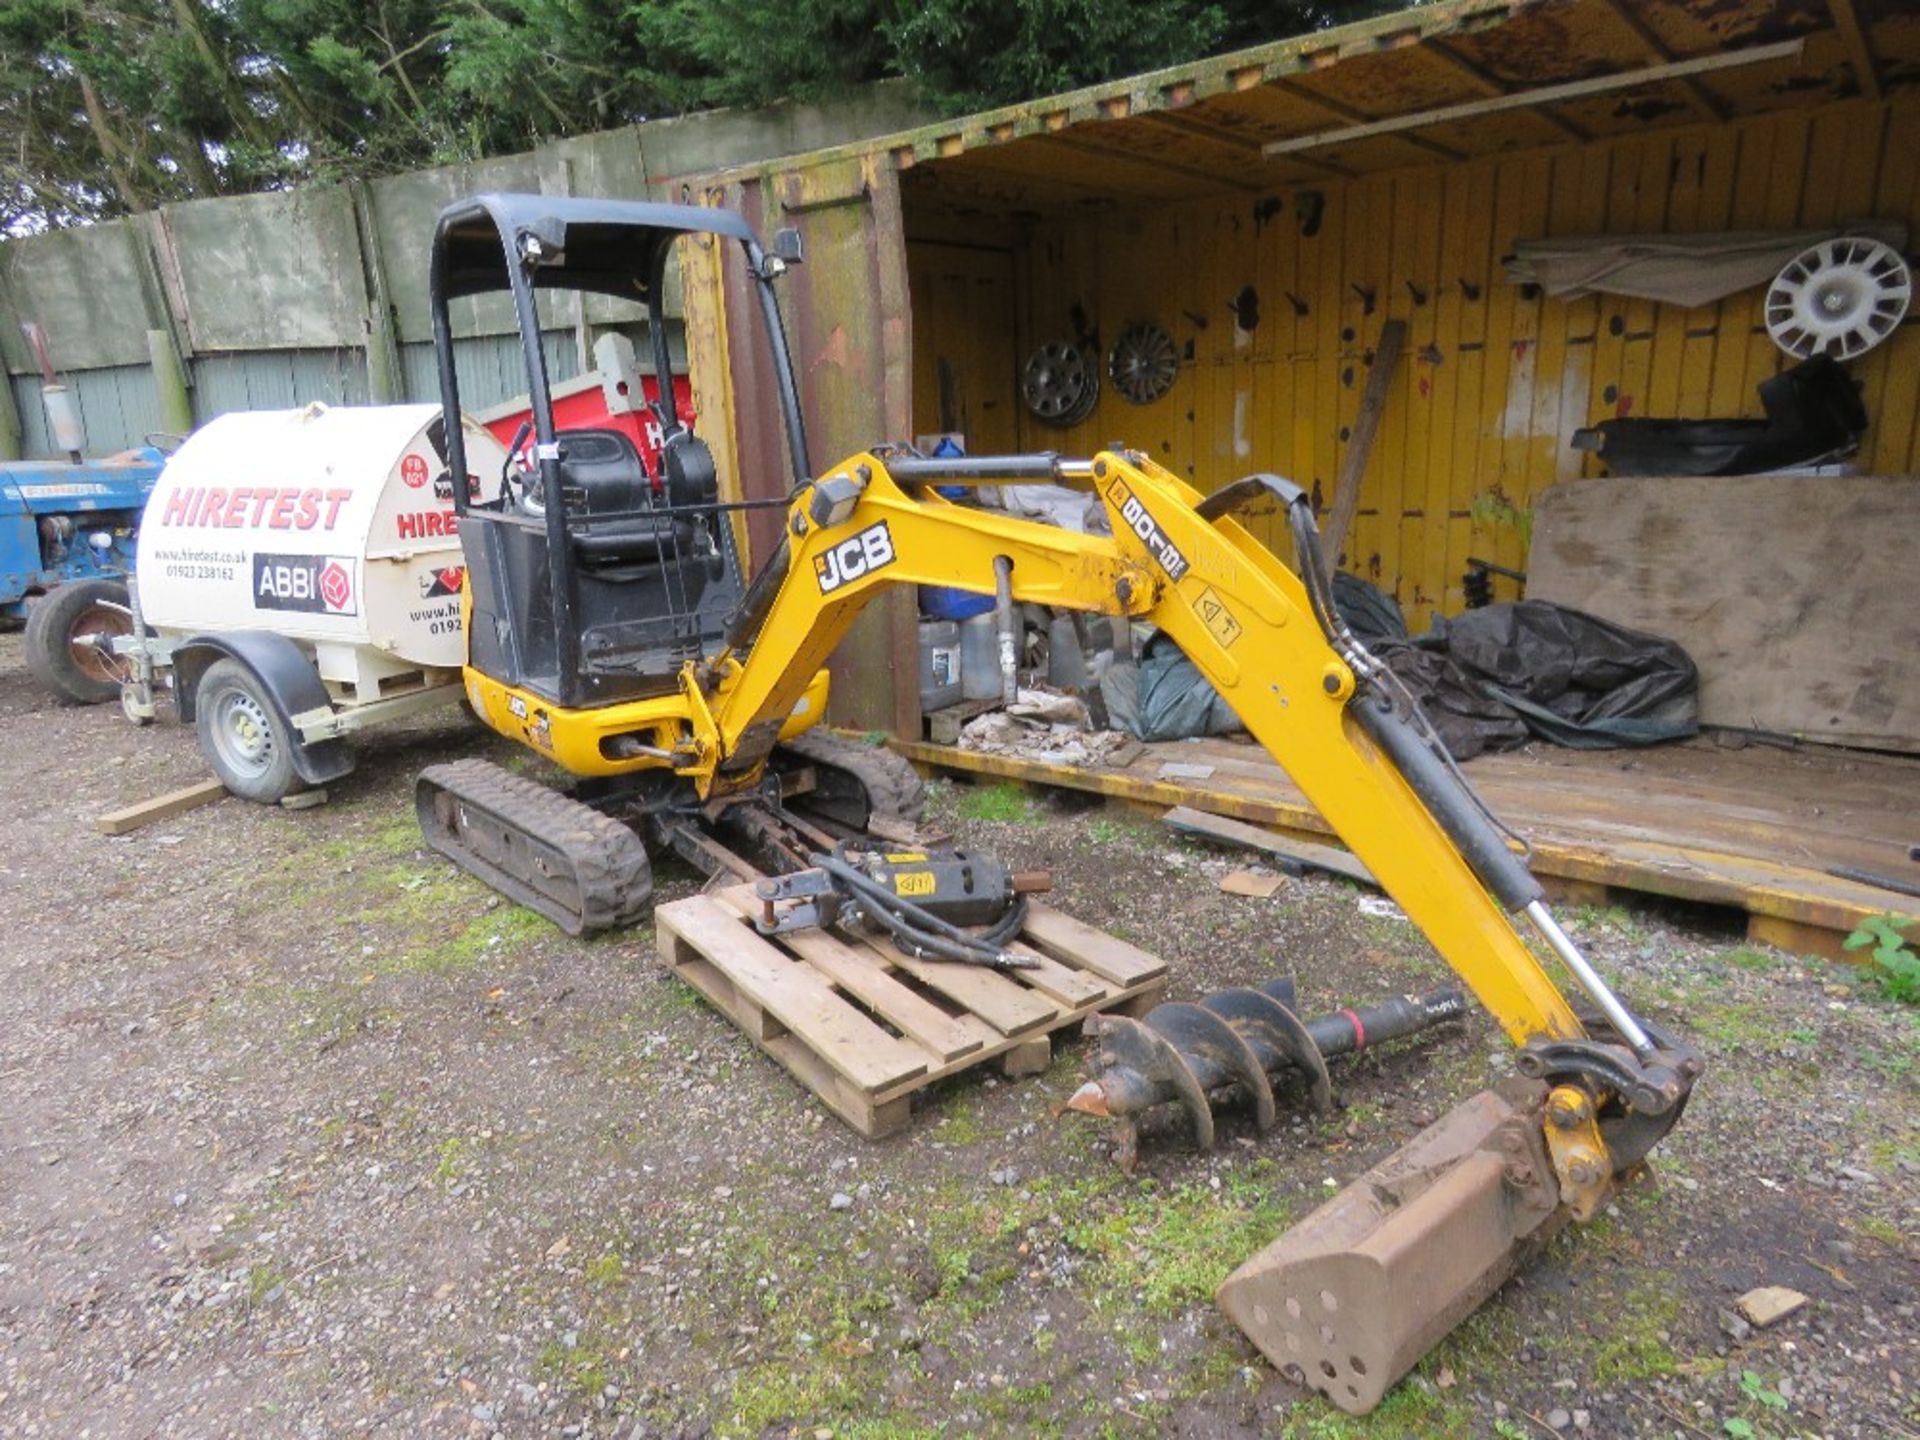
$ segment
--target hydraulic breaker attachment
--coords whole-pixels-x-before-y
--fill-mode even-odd
[[[1543,1082],[1516,1078],[1474,1096],[1366,1173],[1232,1273],[1218,1290],[1217,1302],[1282,1373],[1352,1413],[1366,1413],[1442,1337],[1494,1292],[1567,1221],[1542,1128],[1550,1088]]]
[[[1307,1080],[1310,1107],[1318,1113],[1331,1107],[1331,1085],[1325,1059],[1357,1052],[1374,1043],[1399,1038],[1464,1015],[1466,1003],[1461,991],[1446,988],[1421,997],[1400,997],[1358,1010],[1344,1009],[1305,1023],[1295,1014],[1294,980],[1283,976],[1260,987],[1227,989],[1195,1003],[1169,1002],[1156,1007],[1138,1022],[1121,1016],[1095,1016],[1087,1024],[1101,1039],[1095,1062],[1096,1076],[1062,1107],[1118,1120],[1116,1159],[1130,1173],[1137,1162],[1140,1117],[1158,1105],[1177,1103],[1188,1113],[1198,1148],[1210,1149],[1214,1140],[1213,1094],[1235,1085],[1252,1103],[1257,1128],[1265,1132],[1276,1120],[1274,1082],[1293,1072]]]

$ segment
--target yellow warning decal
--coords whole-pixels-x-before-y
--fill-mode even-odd
[[[1195,609],[1217,642],[1224,648],[1230,647],[1242,634],[1242,627],[1210,585],[1203,589],[1193,602]]]
[[[931,896],[936,890],[936,879],[932,872],[928,871],[901,873],[894,877],[894,886],[897,894],[904,896]]]
[[[927,860],[927,854],[920,852],[899,852],[884,854],[883,858],[886,862],[897,864],[901,863],[922,862]]]

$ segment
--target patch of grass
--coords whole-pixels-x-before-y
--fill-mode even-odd
[[[584,1278],[590,1286],[605,1289],[615,1287],[621,1283],[625,1274],[625,1264],[618,1254],[608,1251],[587,1262],[584,1268]]]
[[[1907,1238],[1898,1226],[1883,1217],[1872,1215],[1864,1215],[1856,1218],[1853,1223],[1860,1232],[1894,1249],[1903,1250],[1907,1249]]]
[[[571,1348],[557,1337],[543,1344],[536,1357],[536,1371],[550,1380],[573,1390],[582,1397],[597,1399],[609,1381],[615,1360],[615,1351],[610,1341],[582,1335]]]
[[[1238,1263],[1272,1240],[1292,1218],[1294,1206],[1259,1172],[1272,1166],[1261,1161],[1252,1173],[1225,1181],[1219,1189],[1195,1183],[1178,1185],[1170,1191],[1152,1181],[1139,1182],[1125,1202],[1106,1214],[1089,1216],[1067,1227],[1068,1242],[1100,1259],[1100,1279],[1134,1293],[1145,1313],[1165,1318],[1210,1299],[1218,1286]]]
[[[536,912],[504,902],[498,908],[469,920],[454,936],[439,943],[417,946],[372,968],[382,973],[442,974],[468,970],[491,958],[510,954],[518,947],[556,933],[550,922]]]
[[[1724,963],[1749,971],[1766,972],[1782,968],[1789,963],[1786,957],[1748,945],[1737,946],[1718,957]]]
[[[247,1302],[251,1307],[265,1303],[268,1297],[284,1283],[281,1277],[267,1265],[256,1265],[249,1270],[247,1280]]]
[[[1291,1410],[1280,1440],[1385,1440],[1417,1436],[1425,1440],[1463,1440],[1474,1433],[1474,1416],[1464,1403],[1449,1399],[1440,1392],[1405,1382],[1390,1391],[1375,1410],[1364,1416],[1349,1416],[1318,1400]]]
[[[956,812],[960,818],[968,820],[1026,825],[1039,823],[1039,817],[1035,816],[1031,799],[1023,788],[1014,784],[1002,782],[987,786],[976,786],[959,795],[956,805]]]
[[[1686,1305],[1684,1293],[1664,1274],[1652,1274],[1631,1290],[1618,1305],[1604,1307],[1611,1332],[1600,1336],[1593,1350],[1593,1370],[1596,1383],[1607,1386],[1662,1377],[1678,1373],[1685,1361],[1661,1335],[1671,1335],[1681,1319]]]
[[[805,1426],[849,1412],[860,1402],[867,1388],[846,1366],[822,1354],[801,1363],[774,1361],[753,1366],[734,1384],[731,1394],[732,1416],[717,1428],[722,1436],[759,1436],[777,1424]]]

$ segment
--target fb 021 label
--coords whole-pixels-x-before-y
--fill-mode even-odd
[[[358,611],[350,559],[320,555],[284,555],[258,552],[254,555],[252,589],[254,607],[262,609],[337,615],[356,615]]]
[[[816,578],[821,594],[830,594],[847,584],[892,564],[897,557],[887,521],[880,521],[830,548],[813,558]]]
[[[1190,563],[1146,508],[1125,484],[1116,480],[1109,493],[1118,508],[1125,523],[1141,541],[1153,558],[1175,583],[1181,580],[1190,567]]]

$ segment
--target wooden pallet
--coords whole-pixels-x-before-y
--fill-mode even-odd
[[[885,939],[812,929],[764,938],[751,921],[760,908],[751,885],[735,885],[660,906],[655,913],[661,962],[699,991],[857,1131],[871,1139],[894,1132],[909,1122],[912,1095],[938,1079],[992,1060],[1008,1075],[1036,1074],[1051,1061],[1051,1035],[1101,1010],[1141,1014],[1164,998],[1168,966],[1156,957],[1036,902],[1015,948],[1040,959],[1038,968],[1003,972],[966,964],[914,961]]]

